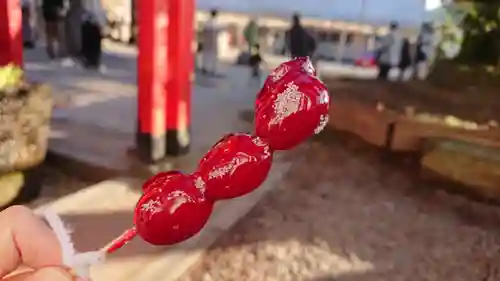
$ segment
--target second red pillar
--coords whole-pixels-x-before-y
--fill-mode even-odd
[[[190,141],[190,135],[191,87],[190,76],[193,69],[193,55],[191,51],[191,46],[193,38],[194,0],[152,0],[143,2],[137,1],[139,30],[138,41],[139,54],[138,59],[138,123],[136,143],[139,156],[147,162],[155,162],[163,159],[168,156],[176,156],[188,152]]]

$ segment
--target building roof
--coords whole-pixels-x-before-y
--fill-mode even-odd
[[[196,0],[198,9],[207,10],[214,8],[224,11],[260,15],[283,17],[289,18],[294,12],[299,12],[305,17],[332,20],[352,21],[363,22],[372,25],[385,25],[394,20],[399,22],[403,26],[419,26],[426,16],[424,0],[319,0],[217,0]]]

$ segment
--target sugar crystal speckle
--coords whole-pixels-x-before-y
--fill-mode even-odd
[[[318,103],[321,104],[328,104],[330,100],[328,92],[326,90],[322,90],[324,91],[321,91],[319,95],[319,99]]]
[[[218,167],[213,170],[209,173],[209,179],[219,178],[224,176],[228,174],[232,175],[238,167],[244,164],[249,162],[256,161],[255,157],[249,155],[243,152],[239,152],[230,162],[220,167]]]
[[[293,82],[287,83],[287,87],[284,92],[278,95],[273,105],[273,108],[275,112],[275,116],[270,122],[270,124],[278,124],[282,122],[286,118],[295,113],[299,111],[300,107],[301,98],[303,95],[299,90],[298,86]]]
[[[141,206],[142,211],[144,211],[153,214],[157,213],[162,211],[161,203],[159,200],[155,200],[151,199],[146,203]]]
[[[313,65],[312,64],[311,59],[310,61],[309,57],[303,65],[303,68],[308,74],[313,75],[314,75],[315,71],[315,69]]]
[[[328,122],[329,118],[329,116],[327,115],[322,115],[321,114],[319,123],[318,125],[314,131],[315,134],[319,134],[326,126]]]
[[[275,82],[279,80],[289,71],[289,67],[286,65],[281,65],[283,66],[279,67],[272,72],[270,76],[271,76],[272,83],[273,82]]]
[[[194,183],[196,188],[203,191],[205,190],[206,185],[202,178],[199,176],[195,178]]]

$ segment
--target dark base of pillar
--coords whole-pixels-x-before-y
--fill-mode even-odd
[[[166,139],[166,156],[179,156],[187,154],[189,151],[190,135],[189,130],[167,130]]]
[[[129,168],[128,176],[132,177],[141,178],[148,178],[162,171],[166,171],[173,170],[175,166],[175,158],[164,158],[160,160],[152,161],[146,161],[149,160],[145,158],[144,155],[140,156],[140,154],[136,146],[128,148],[127,154],[131,160]]]
[[[144,162],[153,164],[164,159],[165,158],[166,144],[166,135],[158,136],[154,136],[148,133],[136,132],[136,146],[134,150],[134,154],[140,160]]]
[[[179,156],[187,154],[189,151],[189,141],[190,135],[187,130],[167,130],[167,134],[160,136],[153,136],[148,133],[136,133],[136,146],[133,153],[142,161],[148,163],[155,164],[160,162],[169,156]]]

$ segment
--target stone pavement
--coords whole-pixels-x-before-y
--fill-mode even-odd
[[[136,114],[135,53],[121,50],[108,50],[103,59],[106,68],[103,74],[47,61],[42,50],[26,51],[26,71],[28,79],[51,84],[57,104],[56,115],[52,123],[51,154],[58,155],[56,163],[61,170],[79,170],[90,178],[102,180],[116,176],[123,176],[107,180],[44,205],[54,208],[72,228],[75,245],[78,251],[95,250],[107,243],[132,225],[132,212],[140,193],[139,189],[141,180],[128,173],[134,169],[134,165],[126,154],[127,149],[132,145]],[[268,179],[258,191],[239,199],[218,203],[208,224],[200,235],[186,242],[170,248],[149,246],[137,239],[109,258],[106,263],[94,268],[93,281],[115,280],[119,281],[132,280],[149,281],[174,280],[200,258],[204,250],[246,213],[270,190],[276,186],[288,169],[290,163],[278,156]],[[247,84],[248,69],[239,67],[225,66],[226,79],[198,79],[193,87],[192,106],[192,144],[191,153],[172,162],[172,167],[188,172],[192,171],[203,154],[225,133],[239,131],[251,131],[251,125],[237,118],[240,112],[253,107],[256,90]]]
[[[130,47],[117,47],[113,44],[110,51],[105,52],[103,59],[105,70],[101,72],[89,71],[74,67],[65,67],[58,63],[51,63],[46,60],[42,49],[25,52],[27,77],[32,80],[47,82],[54,88],[54,94],[60,103],[66,104],[67,108],[58,111],[65,111],[66,119],[81,123],[92,124],[126,133],[134,133],[136,113],[136,52]],[[193,124],[206,120],[206,114],[212,116],[222,99],[232,105],[251,105],[257,89],[249,92],[246,79],[248,70],[242,67],[223,65],[222,70],[227,77],[223,79],[200,80],[193,88],[192,104]]]
[[[48,83],[52,86],[56,102],[59,106],[56,110],[56,117],[53,122],[54,136],[51,145],[52,150],[56,150],[63,155],[78,155],[78,159],[98,163],[109,163],[99,168],[114,168],[127,162],[125,152],[133,143],[133,135],[135,131],[136,111],[136,51],[129,46],[111,45],[107,50],[103,58],[104,69],[101,73],[49,62],[41,49],[26,51],[26,71],[29,79]],[[247,123],[240,121],[237,117],[240,111],[251,108],[257,90],[256,86],[248,87],[248,70],[244,67],[237,67],[222,64],[221,70],[227,77],[223,79],[215,79],[199,78],[193,86],[192,101],[192,147],[198,154],[205,151],[224,134],[231,131],[246,131],[250,129]],[[115,157],[108,157],[114,153]]]

